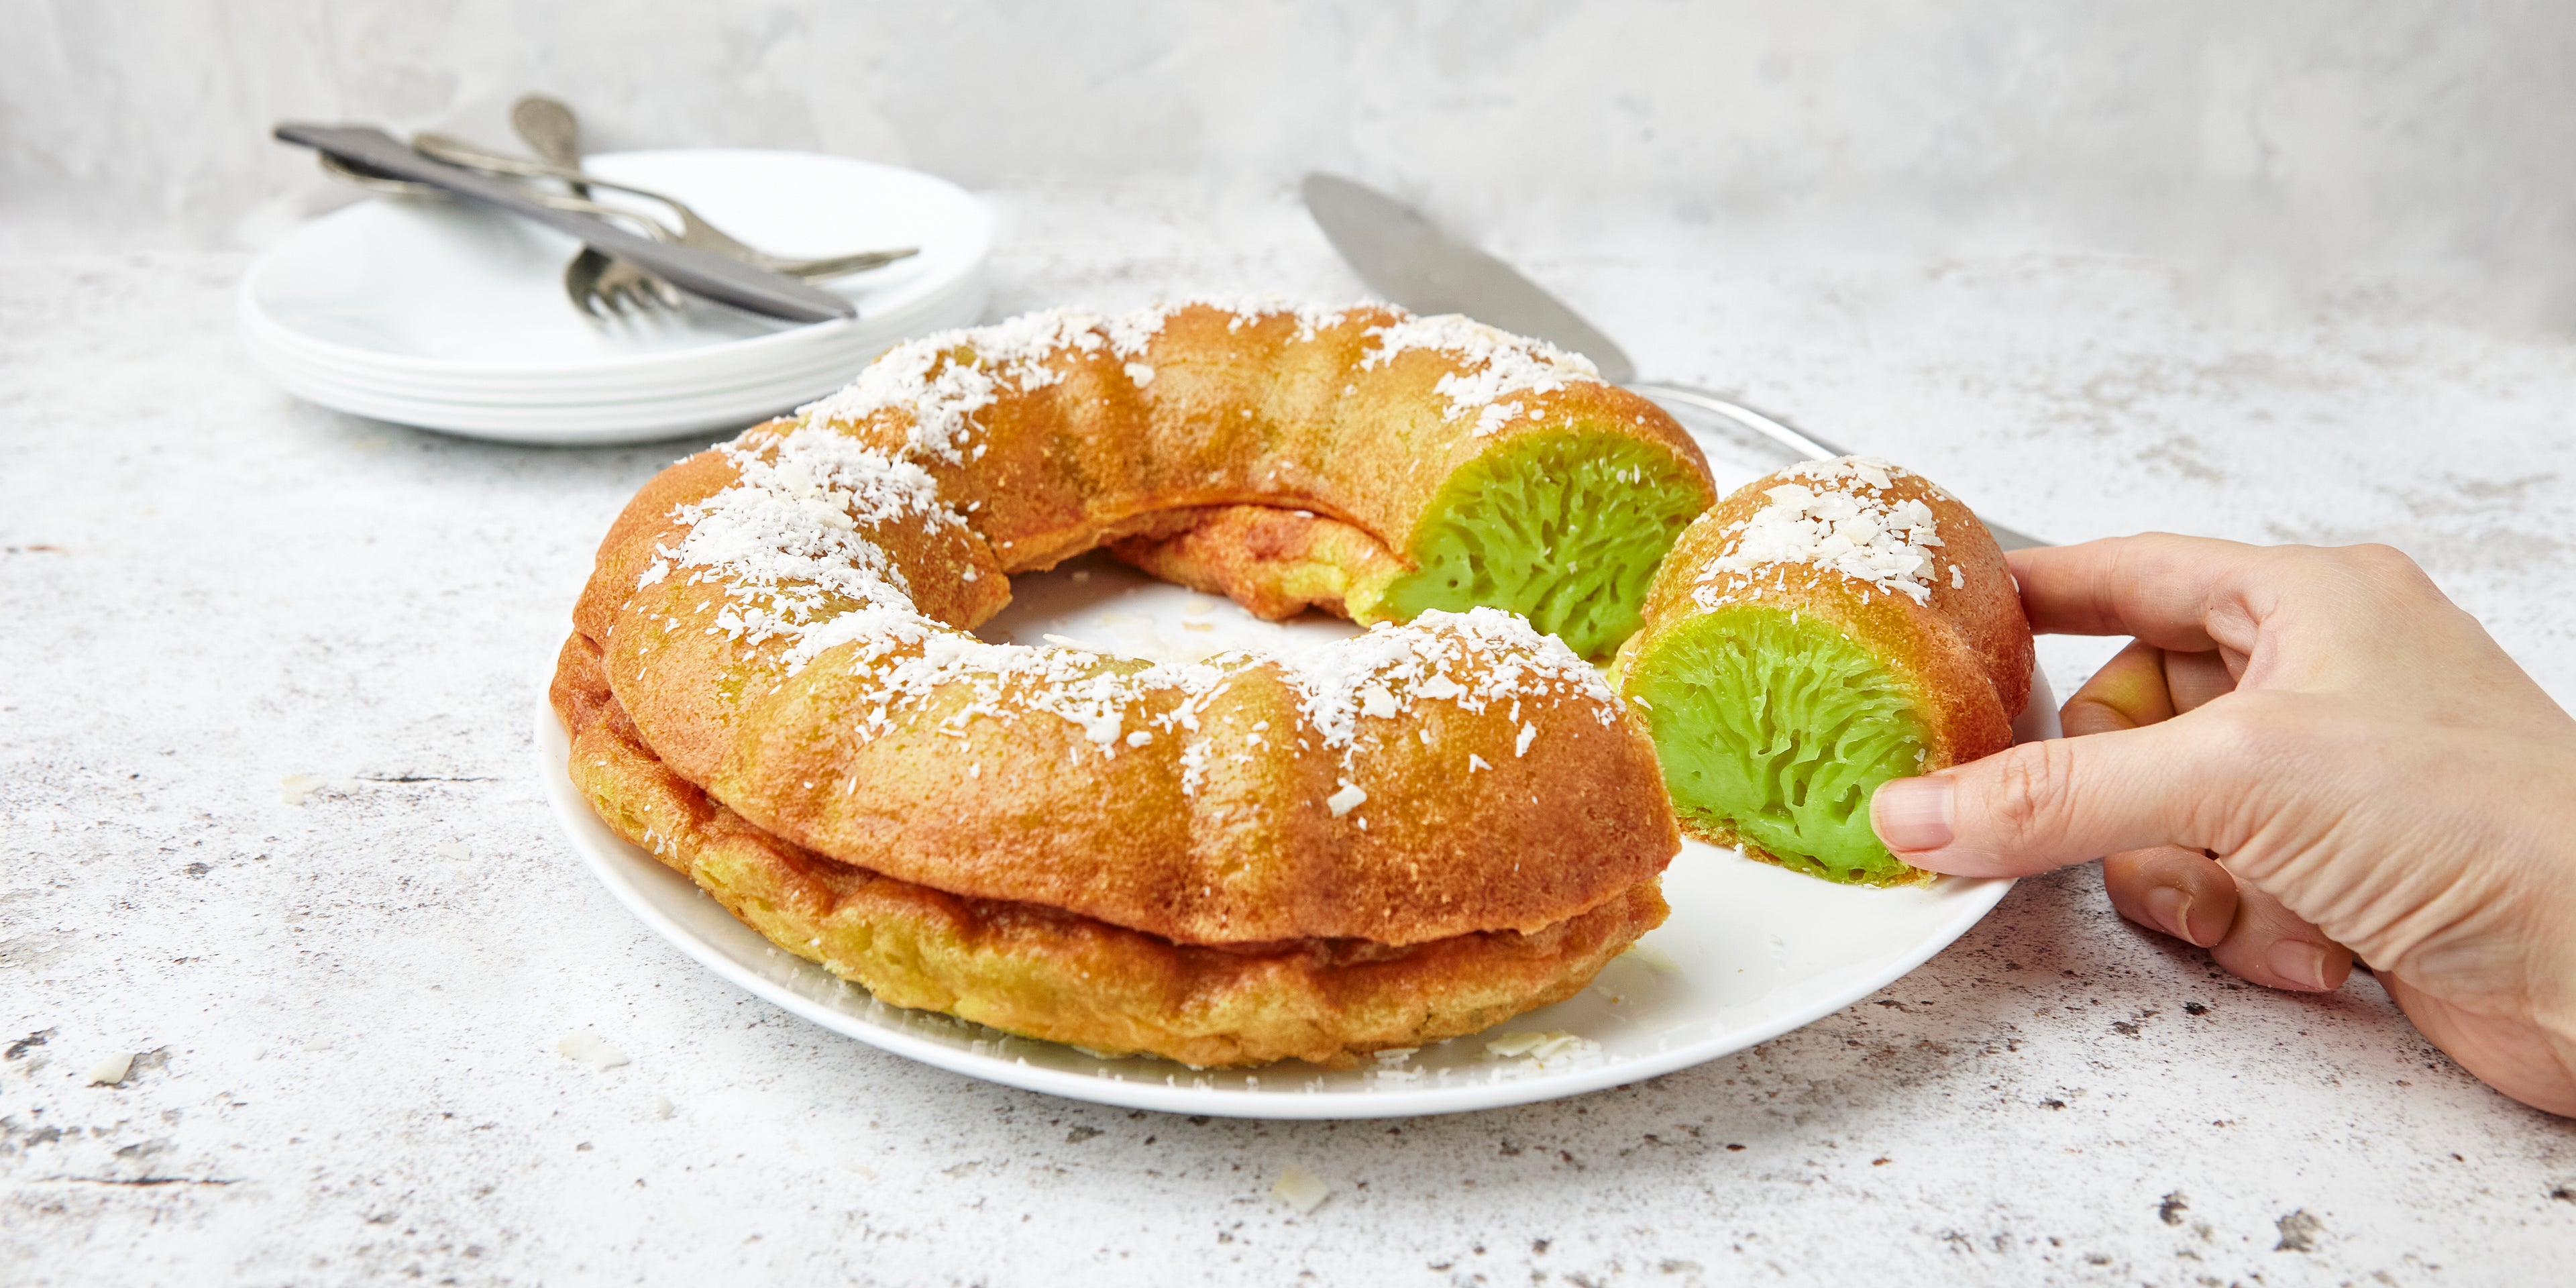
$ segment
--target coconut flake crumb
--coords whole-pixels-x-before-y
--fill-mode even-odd
[[[1368,1071],[1367,1077],[1371,1083],[1383,1086],[1399,1086],[1419,1081],[1427,1075],[1424,1069],[1404,1067],[1420,1048],[1389,1048],[1374,1053],[1375,1067]]]
[[[1720,589],[1743,589],[1760,569],[1804,565],[1836,572],[1882,591],[1904,594],[1919,604],[1928,603],[1934,549],[1942,545],[1933,513],[1921,500],[1886,498],[1892,480],[1906,473],[1886,461],[1868,457],[1844,457],[1800,464],[1782,472],[1789,480],[1766,489],[1767,505],[1730,529],[1736,537],[1702,577],[1693,598],[1706,608],[1731,600]]]
[[[625,1053],[589,1031],[575,1031],[564,1036],[557,1043],[557,1051],[566,1058],[600,1071],[629,1064],[629,1060]]]
[[[1366,791],[1355,784],[1344,780],[1336,792],[1326,798],[1325,802],[1333,817],[1342,817],[1369,799]]]
[[[1602,1055],[1602,1048],[1598,1042],[1562,1031],[1508,1033],[1485,1044],[1489,1056],[1500,1059],[1525,1059],[1541,1067],[1597,1059]]]
[[[1330,1186],[1314,1174],[1299,1166],[1291,1164],[1280,1173],[1271,1190],[1272,1197],[1301,1215],[1310,1214],[1330,1196]]]

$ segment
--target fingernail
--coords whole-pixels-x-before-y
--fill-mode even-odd
[[[1953,786],[1947,780],[1935,778],[1910,778],[1890,781],[1877,789],[1872,801],[1872,824],[1879,838],[1892,849],[1908,851],[1936,850],[1953,841]]]
[[[2326,951],[2318,945],[2303,941],[2289,940],[2275,944],[2267,954],[2268,965],[2277,976],[2299,987],[2321,990],[2326,987]]]
[[[2188,893],[2174,886],[2158,885],[2149,888],[2143,896],[2142,901],[2149,915],[2169,933],[2188,942],[2199,944],[2191,932],[2188,919],[2191,902]]]

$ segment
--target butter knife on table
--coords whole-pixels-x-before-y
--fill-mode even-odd
[[[1376,291],[1419,315],[1462,313],[1510,332],[1529,335],[1589,358],[1606,380],[1648,396],[1713,413],[1814,460],[1848,454],[1784,421],[1718,392],[1686,386],[1638,380],[1634,364],[1617,345],[1561,301],[1499,259],[1446,233],[1414,209],[1356,181],[1320,172],[1307,174],[1301,189],[1307,209],[1335,248]],[[1985,519],[1998,544],[2007,550],[2048,544]]]
[[[748,311],[789,321],[809,323],[854,318],[858,311],[849,300],[791,278],[705,251],[650,240],[594,216],[555,209],[533,200],[515,184],[431,159],[374,127],[334,126],[285,121],[273,129],[277,139],[313,148],[373,172],[417,182],[548,225],[606,254],[625,259],[696,295]]]

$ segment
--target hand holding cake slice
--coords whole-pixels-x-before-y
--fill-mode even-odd
[[[1876,458],[1846,457],[1795,465],[1739,489],[1693,523],[1678,540],[1647,595],[1642,627],[1620,651],[1621,696],[1649,723],[1677,815],[1688,833],[1836,882],[1888,885],[1928,882],[1932,876],[1893,857],[1870,829],[1869,801],[1879,784],[1980,758],[2010,745],[2012,721],[2029,697],[2034,642],[2011,575],[1993,538],[1965,505],[1927,480]]]

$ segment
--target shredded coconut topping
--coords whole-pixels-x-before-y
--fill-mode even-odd
[[[1576,382],[1599,383],[1598,371],[1589,359],[1452,314],[1410,319],[1369,329],[1379,346],[1361,362],[1364,369],[1386,364],[1410,350],[1431,350],[1461,362],[1465,370],[1443,376],[1434,388],[1450,400],[1444,415],[1449,421],[1477,412],[1476,434],[1490,437],[1526,411],[1535,418],[1537,411],[1504,399],[1515,393],[1550,394]]]
[[[941,504],[936,484],[922,468],[822,427],[810,426],[750,447],[737,443],[721,448],[739,470],[740,481],[703,501],[678,507],[672,516],[691,525],[677,546],[657,549],[657,559],[639,577],[639,587],[660,582],[676,566],[693,570],[689,583],[722,582],[729,600],[713,627],[753,645],[782,634],[796,634],[837,609],[851,606],[912,615],[913,603],[905,579],[869,532],[881,526],[916,520],[929,530],[963,526],[963,520]]]
[[[1171,317],[1191,306],[1205,306],[1233,314],[1232,330],[1281,314],[1291,315],[1298,323],[1296,342],[1312,341],[1320,331],[1342,323],[1350,309],[1343,307],[1293,303],[1275,294],[1232,296],[1204,296],[1160,303],[1109,320],[1104,327],[1113,352],[1124,359],[1143,355]]]
[[[1800,464],[1781,472],[1791,480],[1764,490],[1770,502],[1752,516],[1729,527],[1736,538],[1702,576],[1693,596],[1705,608],[1733,600],[1720,589],[1743,589],[1757,580],[1756,569],[1778,565],[1805,565],[1834,571],[1885,592],[1904,594],[1919,604],[1928,603],[1934,569],[1932,550],[1942,545],[1933,511],[1920,500],[1887,498],[1891,481],[1906,472],[1878,458],[1850,456]]]
[[[991,326],[937,333],[893,348],[865,369],[851,386],[798,410],[810,422],[860,422],[888,409],[908,410],[912,419],[908,444],[914,452],[957,464],[964,463],[974,414],[995,402],[1006,389],[1028,392],[1059,382],[1063,376],[1049,361],[1067,347],[1093,353],[1105,343],[1097,316],[1072,309],[1028,313]]]
[[[873,706],[861,720],[860,736],[867,741],[890,729],[896,709],[923,707],[945,690],[957,703],[933,728],[956,734],[977,717],[1010,722],[1031,711],[1053,715],[1080,727],[1104,758],[1113,757],[1120,746],[1139,747],[1152,743],[1152,729],[1197,731],[1199,711],[1224,677],[1225,669],[1209,664],[1161,663],[1143,666],[1080,649],[997,645],[945,628],[919,642],[921,651],[886,665],[873,665],[885,655],[863,647],[852,671],[874,682]],[[1131,719],[1153,728],[1128,728]]]
[[[1542,635],[1520,616],[1486,606],[1459,613],[1428,609],[1409,624],[1377,623],[1366,635],[1277,659],[1300,696],[1302,708],[1330,748],[1352,748],[1359,738],[1359,716],[1389,717],[1410,713],[1417,699],[1447,700],[1472,713],[1531,697],[1588,699],[1604,726],[1616,722],[1615,701],[1599,672],[1553,636]]]
[[[861,609],[808,629],[788,653],[799,666],[831,648],[856,641],[851,669],[874,682],[859,734],[866,741],[892,729],[898,712],[925,710],[945,693],[950,705],[934,729],[959,734],[977,717],[1011,722],[1027,711],[1044,712],[1078,725],[1105,758],[1152,741],[1150,730],[1197,735],[1209,701],[1231,673],[1264,660],[1242,653],[1221,654],[1202,663],[1158,663],[1147,666],[1073,647],[1036,648],[991,644],[914,615]],[[1479,607],[1461,615],[1430,609],[1410,624],[1376,624],[1368,634],[1271,658],[1298,695],[1300,709],[1325,748],[1341,750],[1346,767],[1361,742],[1360,715],[1388,718],[1409,714],[1418,700],[1451,700],[1470,712],[1541,699],[1584,702],[1604,726],[1616,723],[1615,699],[1596,669],[1513,613]],[[1193,737],[1182,744],[1183,792],[1194,795],[1207,766],[1208,742]],[[1516,754],[1525,755],[1539,731],[1524,722],[1515,741]],[[1248,746],[1269,745],[1258,726],[1243,738]],[[1335,794],[1347,802],[1336,816],[1365,798]]]

